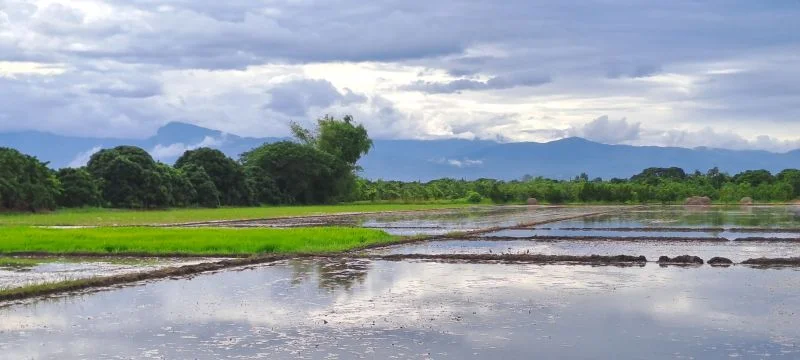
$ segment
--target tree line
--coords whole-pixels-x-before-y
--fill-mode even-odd
[[[626,179],[614,178],[607,181],[599,178],[591,179],[585,173],[568,180],[556,180],[525,175],[521,180],[507,181],[480,179],[471,181],[452,179],[441,179],[428,182],[374,181],[358,179],[356,199],[372,201],[422,201],[448,199],[453,200],[460,199],[475,202],[490,200],[495,203],[524,203],[531,198],[550,203],[679,203],[692,196],[707,196],[713,200],[725,203],[736,203],[747,197],[763,202],[784,202],[800,197],[800,169],[787,169],[775,174],[765,170],[749,170],[733,175],[722,172],[717,168],[713,168],[704,173],[699,171],[688,173],[678,167],[660,168],[653,167]]]
[[[23,211],[51,210],[60,207],[100,207],[145,209],[179,207],[254,206],[264,204],[315,204],[357,201],[399,201],[412,202],[441,200],[474,202],[523,203],[531,198],[550,203],[675,203],[691,196],[707,196],[719,202],[734,203],[746,197],[765,202],[782,202],[800,197],[800,169],[787,169],[775,174],[765,170],[751,170],[731,175],[714,168],[707,171],[688,173],[679,168],[648,168],[630,178],[605,180],[582,174],[570,180],[557,180],[528,176],[514,181],[441,179],[427,182],[375,181],[358,178],[358,160],[372,148],[372,142],[363,126],[355,123],[350,115],[339,119],[327,116],[318,120],[314,130],[291,124],[296,140],[265,144],[242,154],[236,161],[217,149],[203,148],[186,151],[172,166],[156,161],[143,149],[131,146],[120,146],[95,152],[85,167],[50,170],[45,162],[10,148],[0,148],[0,210]]]
[[[317,121],[316,128],[310,130],[292,123],[292,130],[298,141],[285,141],[265,144],[242,154],[237,161],[216,149],[202,148],[187,151],[171,166],[154,160],[146,150],[132,146],[121,146],[101,150],[92,155],[85,167],[50,170],[48,164],[14,149],[0,147],[0,210],[21,211],[35,211],[50,210],[60,207],[100,207],[146,209],[177,207],[253,206],[263,204],[312,204],[351,201],[356,185],[357,161],[371,149],[372,142],[363,126],[355,123],[350,115],[341,119],[326,116]]]

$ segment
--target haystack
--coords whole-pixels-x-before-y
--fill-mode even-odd
[[[693,197],[686,198],[684,205],[695,206],[710,206],[712,202],[710,198],[706,196],[691,196]]]

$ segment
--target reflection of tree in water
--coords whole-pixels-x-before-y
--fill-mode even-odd
[[[318,285],[320,289],[325,289],[329,290],[342,289],[349,290],[356,284],[363,284],[369,270],[371,261],[362,259],[315,259],[313,260],[301,260],[291,261],[290,264],[293,270],[292,284],[295,285],[311,279],[315,273],[318,278]]]
[[[758,227],[771,226],[795,226],[800,225],[800,206],[777,206],[773,207],[737,206],[730,206],[726,207],[688,207],[656,208],[646,211],[628,212],[626,213],[588,217],[581,220],[586,226],[593,225],[606,225],[612,223],[622,223],[631,222],[649,226],[659,225],[701,227],[742,226]]]
[[[517,214],[523,214],[531,209],[524,208],[466,208],[464,209],[454,209],[433,213],[396,214],[380,215],[369,215],[361,217],[359,225],[363,226],[367,224],[371,226],[382,227],[396,227],[435,226],[475,224],[479,224],[497,221],[497,219],[506,216]]]

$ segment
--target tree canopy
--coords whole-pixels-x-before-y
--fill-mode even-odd
[[[181,169],[189,165],[193,165],[198,168],[202,168],[214,184],[219,194],[221,205],[246,205],[251,202],[244,169],[243,166],[227,156],[219,150],[205,147],[187,151],[174,163],[176,168]]]
[[[14,149],[6,148],[0,148],[0,209],[22,211],[37,211],[54,209],[57,205],[56,200],[61,192],[61,185],[53,172],[47,168],[47,164],[40,161],[34,157],[23,154]]]

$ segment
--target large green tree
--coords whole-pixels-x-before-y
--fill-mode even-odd
[[[291,128],[293,133],[297,139],[304,143],[334,156],[343,161],[350,166],[355,167],[357,162],[362,156],[367,154],[374,144],[369,137],[366,128],[361,124],[355,124],[351,115],[346,115],[341,119],[337,119],[331,116],[327,115],[317,120],[317,127],[313,130],[306,129],[296,123],[292,123]]]
[[[180,169],[176,169],[168,165],[161,163],[157,163],[157,169],[162,182],[162,186],[166,187],[166,192],[168,196],[167,204],[170,206],[181,207],[196,205],[197,194],[193,185],[185,173]]]
[[[205,147],[187,151],[175,162],[175,167],[180,169],[190,165],[203,168],[214,183],[220,195],[220,201],[222,205],[248,205],[251,201],[251,195],[248,189],[244,167],[218,150]]]
[[[761,184],[772,184],[775,179],[769,171],[761,169],[763,170],[748,170],[735,175],[733,178],[733,181],[739,184],[748,183],[754,187],[758,186]]]
[[[276,143],[266,144],[242,155],[242,161],[246,167],[254,167],[252,173],[258,176],[270,178],[280,192],[280,196],[292,203],[308,204],[317,203],[329,203],[338,200],[344,194],[338,193],[338,181],[351,173],[347,165],[332,155],[307,145],[286,141]]]
[[[46,163],[40,162],[37,158],[23,154],[16,150],[8,148],[0,148],[0,209],[8,210],[31,211],[49,210],[56,208],[56,199],[61,190],[60,184],[54,173],[46,167]]]
[[[147,152],[140,148],[132,146],[119,146],[112,149],[104,149],[94,154],[87,165],[87,169],[93,176],[101,181],[101,190],[105,201],[112,207],[135,208],[156,208],[169,206],[170,198],[168,182],[163,179],[162,172],[153,159]]]
[[[85,168],[62,168],[57,172],[57,176],[62,187],[62,191],[58,197],[57,202],[60,207],[73,207],[100,206],[102,203],[102,196],[98,182]]]
[[[193,164],[185,164],[180,170],[185,174],[187,179],[192,185],[194,193],[193,203],[203,207],[215,208],[220,206],[220,193],[210,176],[207,173],[204,168]]]

